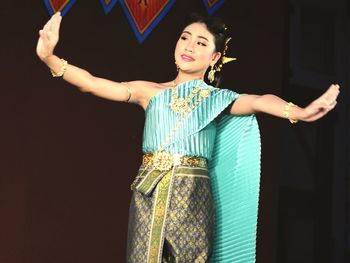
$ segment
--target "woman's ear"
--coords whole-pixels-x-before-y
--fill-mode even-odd
[[[220,52],[215,52],[213,53],[212,62],[213,64],[211,65],[215,65],[221,57],[222,55],[222,53]]]

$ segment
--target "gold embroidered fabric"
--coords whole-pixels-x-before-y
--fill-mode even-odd
[[[128,236],[127,263],[150,263],[185,262],[196,262],[201,263],[208,262],[212,249],[211,247],[213,234],[213,222],[214,212],[211,193],[210,182],[207,169],[199,167],[178,166],[166,174],[158,184],[151,196],[147,196],[135,191],[133,194],[130,209]],[[143,166],[139,172],[143,172]]]

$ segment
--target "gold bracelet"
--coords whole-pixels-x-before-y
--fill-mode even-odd
[[[62,65],[59,72],[56,73],[52,70],[50,70],[53,77],[63,77],[64,73],[67,71],[67,67],[68,63],[66,60],[62,59],[60,59],[62,63]]]
[[[290,109],[291,107],[295,107],[296,105],[291,102],[289,102],[285,105],[284,109],[283,114],[284,117],[290,121],[290,123],[292,123],[293,124],[299,122],[297,121],[299,120],[290,118]]]

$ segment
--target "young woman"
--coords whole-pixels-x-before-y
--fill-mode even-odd
[[[209,69],[208,78],[211,83],[216,82],[215,75],[228,60],[225,53],[229,39],[226,35],[226,27],[219,18],[203,18],[197,15],[190,16],[175,48],[175,60],[178,70],[176,78],[166,83],[158,83],[146,81],[116,82],[93,76],[89,72],[74,66],[54,55],[54,50],[59,38],[59,30],[62,17],[57,12],[40,31],[37,47],[37,55],[50,69],[53,76],[60,77],[82,90],[107,99],[138,104],[145,110],[146,114],[143,143],[144,160],[132,187],[134,191],[130,207],[128,241],[127,262],[139,263],[146,262],[209,262],[254,262],[260,171],[260,148],[259,133],[254,113],[261,112],[287,119],[293,123],[300,121],[314,121],[322,117],[335,107],[339,89],[339,85],[333,85],[321,96],[303,109],[274,95],[241,95],[229,90],[219,89],[205,83],[206,73]]]

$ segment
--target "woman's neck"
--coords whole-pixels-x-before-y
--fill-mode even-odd
[[[185,73],[180,70],[177,76],[174,80],[175,84],[178,85],[184,82],[191,80],[203,80],[204,78],[204,74],[200,73],[201,74],[191,74]]]

